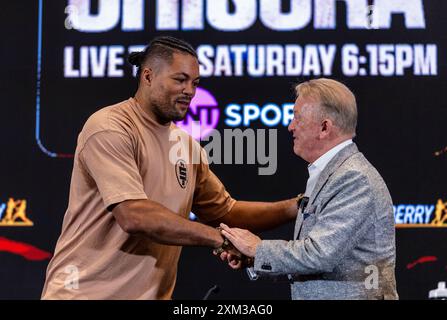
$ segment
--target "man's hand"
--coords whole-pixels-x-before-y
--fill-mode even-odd
[[[243,260],[247,258],[244,256],[239,252],[235,249],[225,251],[220,254],[220,259],[225,262],[226,261],[228,262],[228,266],[233,269],[236,270],[242,269],[244,266]]]
[[[226,249],[220,248],[213,250],[213,254],[220,257],[223,262],[227,262],[229,267],[235,270],[238,270],[244,268],[249,267],[253,265],[253,259],[243,255],[240,251],[236,249],[230,241],[230,245],[225,248]]]
[[[256,253],[256,247],[260,244],[261,240],[260,238],[249,231],[244,229],[234,228],[229,227],[225,224],[221,223],[220,226],[222,229],[222,233],[232,244],[237,250],[246,256],[250,258],[254,258]]]

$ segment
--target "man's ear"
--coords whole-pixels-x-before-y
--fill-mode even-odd
[[[322,120],[321,125],[320,138],[322,139],[327,137],[331,135],[332,134],[334,129],[334,125],[331,119],[327,119],[327,118]]]
[[[153,70],[150,68],[145,67],[142,71],[142,76],[141,81],[143,81],[143,83],[149,86],[151,85],[153,77]]]

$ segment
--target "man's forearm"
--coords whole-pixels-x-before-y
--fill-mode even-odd
[[[223,239],[219,231],[213,228],[200,223],[194,222],[179,216],[160,204],[149,200],[133,200],[120,203],[112,212],[123,230],[131,234],[143,234],[154,241],[163,244],[185,246],[206,246],[216,248],[222,244]]]
[[[247,229],[254,231],[259,231],[268,230],[294,220],[296,217],[297,211],[295,198],[276,202],[257,202],[237,201],[230,212],[222,218],[212,222],[212,225],[217,225],[222,222],[232,227],[237,227]]]

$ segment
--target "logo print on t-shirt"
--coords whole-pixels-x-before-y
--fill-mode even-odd
[[[185,161],[180,159],[181,160],[178,160],[175,166],[175,168],[177,179],[179,184],[182,188],[186,188],[187,182],[188,184],[187,168],[186,163]]]

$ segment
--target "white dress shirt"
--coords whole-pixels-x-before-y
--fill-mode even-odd
[[[345,147],[354,142],[350,139],[337,145],[325,153],[312,163],[308,165],[309,178],[306,185],[305,196],[310,197],[315,186],[321,173],[333,157],[340,151]]]

